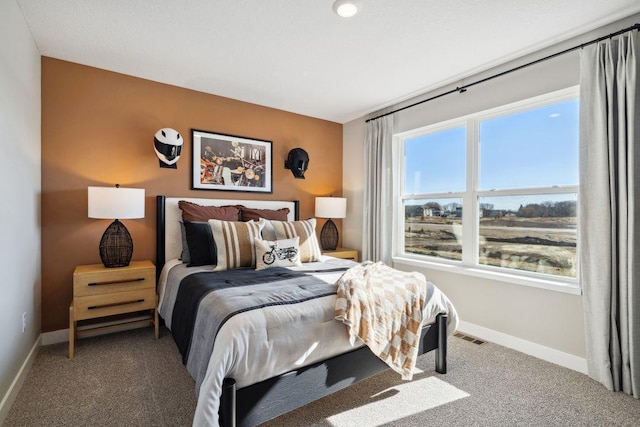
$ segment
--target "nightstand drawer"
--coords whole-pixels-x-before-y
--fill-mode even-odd
[[[73,276],[74,298],[78,297],[107,294],[146,289],[155,289],[155,267],[150,262],[132,262],[127,268],[114,268],[106,269],[101,264],[90,266],[81,266],[76,269]]]
[[[74,298],[74,317],[76,321],[137,311],[151,309],[155,309],[156,303],[156,298],[155,289],[151,288],[124,292],[116,292],[111,294],[103,295],[87,296]]]

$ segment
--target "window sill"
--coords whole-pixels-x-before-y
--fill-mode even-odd
[[[577,283],[564,282],[532,277],[506,272],[500,272],[480,267],[470,267],[457,264],[442,262],[437,262],[403,256],[395,256],[393,259],[394,264],[400,264],[443,271],[470,276],[499,281],[514,284],[561,292],[576,295],[582,295],[581,289]]]

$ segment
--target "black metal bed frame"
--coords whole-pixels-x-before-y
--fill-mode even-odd
[[[222,427],[253,426],[278,416],[349,386],[390,368],[365,346],[351,351],[283,374],[243,388],[237,388],[234,378],[225,378],[221,395],[219,415]],[[419,355],[435,350],[435,371],[444,375],[447,370],[447,314],[439,314],[434,324],[423,327],[419,347]],[[156,265],[158,278],[165,261],[165,196],[157,196],[157,239],[156,246],[157,260]],[[295,211],[295,218],[299,219],[299,205],[296,200]]]

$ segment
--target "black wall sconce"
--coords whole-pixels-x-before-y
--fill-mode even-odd
[[[288,154],[287,161],[286,159],[284,163],[284,167],[291,170],[295,178],[301,179],[305,179],[304,174],[308,167],[309,161],[309,157],[307,153],[304,149],[300,148],[293,148]]]

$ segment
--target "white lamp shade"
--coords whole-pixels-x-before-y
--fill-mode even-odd
[[[316,197],[315,202],[315,216],[321,218],[346,218],[346,198],[332,197]]]
[[[110,187],[88,187],[88,217],[99,219],[131,219],[144,218],[145,208],[145,189]]]

